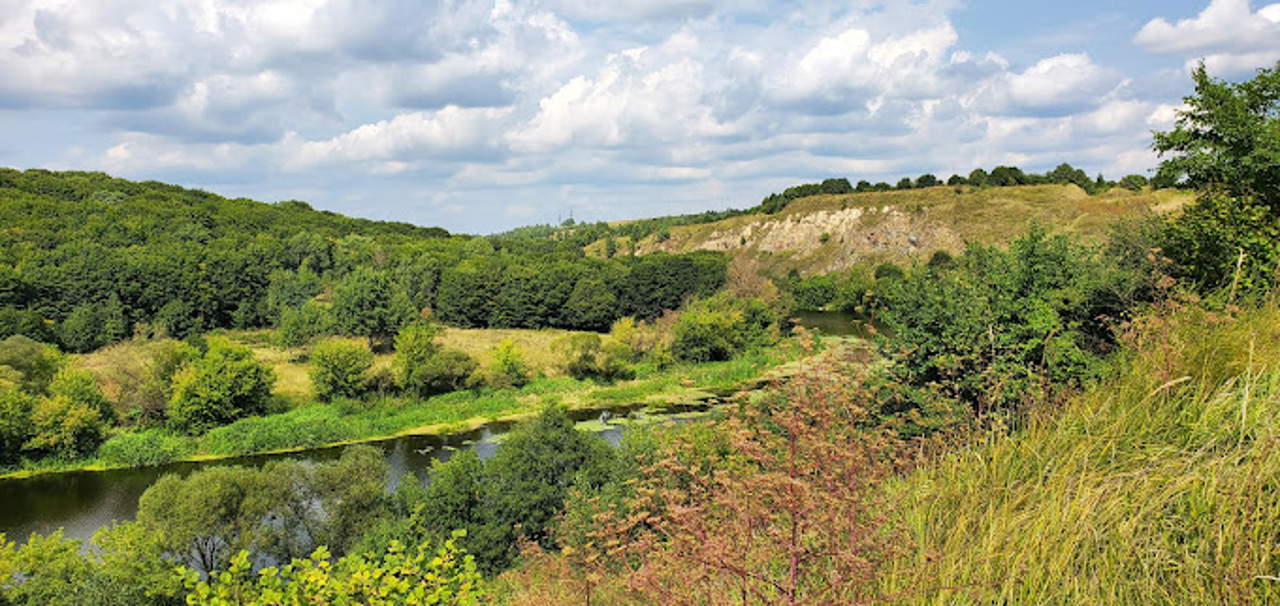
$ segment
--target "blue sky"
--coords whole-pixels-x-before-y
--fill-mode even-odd
[[[298,199],[344,214],[441,226],[457,232],[486,233],[565,218],[608,220],[753,205],[771,191],[832,176],[891,181],[928,172],[942,176],[1005,163],[1040,172],[1064,162],[1114,178],[1155,167],[1149,132],[1169,128],[1182,97],[1190,92],[1189,67],[1204,59],[1213,75],[1239,80],[1280,60],[1280,4],[1225,0],[1027,2],[1011,0],[828,1],[712,0],[440,0],[284,0],[249,2],[238,0],[0,0],[0,166],[98,170],[133,179],[153,179],[266,201]]]

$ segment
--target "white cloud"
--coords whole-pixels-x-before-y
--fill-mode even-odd
[[[493,146],[500,136],[503,119],[509,114],[509,110],[500,108],[463,108],[449,106],[437,111],[429,112],[424,111],[401,114],[391,119],[363,125],[343,134],[324,141],[298,142],[294,136],[282,145],[292,153],[284,163],[292,168],[300,168],[357,162],[434,158],[446,153],[465,155]]]
[[[1178,54],[1188,58],[1189,65],[1203,59],[1207,67],[1218,73],[1237,73],[1267,66],[1280,59],[1280,3],[1266,5],[1255,12],[1251,10],[1249,0],[1211,0],[1210,4],[1194,18],[1178,20],[1175,24],[1161,18],[1150,21],[1136,35],[1133,42],[1152,52]]]

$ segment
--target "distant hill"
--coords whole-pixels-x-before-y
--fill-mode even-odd
[[[840,270],[857,263],[902,262],[914,259],[926,260],[935,251],[959,252],[966,242],[1002,245],[1023,234],[1033,222],[1055,231],[1076,234],[1087,240],[1099,239],[1119,219],[1175,210],[1193,199],[1191,193],[1170,189],[1154,191],[1112,188],[1105,193],[1090,195],[1076,185],[1031,185],[1006,187],[945,186],[899,191],[815,195],[796,199],[775,214],[758,213],[738,215],[714,222],[673,226],[634,242],[614,243],[615,248],[633,250],[637,253],[715,250],[750,259],[775,276],[795,268],[805,275]],[[588,246],[588,251],[600,254],[606,244],[599,241]]]

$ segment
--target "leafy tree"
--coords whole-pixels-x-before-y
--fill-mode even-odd
[[[34,428],[31,421],[31,414],[35,406],[36,398],[13,387],[0,387],[0,463],[8,463],[16,459],[24,446],[34,433]]]
[[[312,366],[310,376],[315,393],[321,400],[328,401],[335,397],[356,398],[363,392],[365,376],[373,364],[373,354],[365,344],[336,339],[323,342],[316,346],[312,352],[310,360]]]
[[[83,370],[77,370],[63,367],[55,376],[48,388],[50,395],[66,397],[69,401],[84,405],[93,410],[98,411],[102,419],[109,423],[115,421],[115,410],[110,401],[106,399],[91,373]]]
[[[106,425],[99,410],[81,402],[73,401],[65,395],[56,395],[39,399],[31,414],[31,421],[34,431],[33,435],[22,448],[47,452],[55,456],[70,459],[87,455],[93,452],[103,440]]]
[[[0,342],[0,367],[8,367],[19,373],[20,377],[17,383],[18,388],[32,395],[44,394],[55,376],[64,364],[64,358],[56,347],[37,342],[20,335],[14,335]]]
[[[484,523],[466,542],[484,570],[496,571],[506,567],[514,555],[517,540],[523,538],[549,547],[552,543],[550,529],[572,485],[598,486],[608,479],[613,452],[603,439],[595,435],[577,431],[565,409],[549,406],[535,419],[517,427],[508,435],[503,445],[485,465],[483,480],[484,494],[481,505]]]
[[[371,348],[375,349],[395,336],[401,327],[413,320],[415,313],[404,292],[397,287],[385,272],[367,267],[360,267],[341,280],[335,288],[333,298],[333,313],[338,329],[345,334],[367,337]]]
[[[943,183],[934,175],[930,173],[925,173],[916,179],[915,186],[919,188],[935,187]]]
[[[1122,310],[1115,294],[1123,288],[1117,283],[1125,279],[1100,261],[1095,251],[1037,229],[1013,243],[1008,252],[971,245],[951,268],[919,267],[887,289],[880,317],[894,338],[881,341],[881,346],[895,361],[891,374],[908,389],[900,393],[907,408],[932,406],[928,390],[935,389],[964,403],[978,413],[1012,407],[1024,401],[1045,396],[1048,385],[1068,386],[1077,384],[1097,368],[1097,354],[1107,349],[1114,339],[1102,318],[1119,316]]]
[[[99,317],[97,307],[92,304],[86,303],[76,307],[61,324],[61,341],[70,352],[82,353],[94,350],[103,345],[101,321]]]
[[[162,329],[165,335],[179,339],[184,339],[200,331],[203,326],[203,319],[197,316],[196,308],[190,303],[181,299],[172,299],[163,305],[156,314],[155,321],[158,327]]]
[[[169,418],[176,428],[194,435],[249,415],[260,414],[265,411],[274,379],[272,370],[255,359],[250,349],[222,339],[210,339],[208,351],[178,372],[173,378],[173,395],[168,407]]]
[[[897,184],[894,189],[901,190],[908,190],[914,188],[915,186],[912,181],[909,177],[903,177]]]
[[[617,298],[609,287],[599,278],[587,276],[578,280],[565,305],[566,316],[571,319],[574,328],[596,331],[605,331],[617,316]]]
[[[949,186],[962,186],[968,184],[968,180],[964,177],[957,174],[952,174],[947,180],[946,184]]]
[[[396,379],[402,389],[422,397],[458,390],[464,387],[478,365],[476,361],[464,352],[439,347],[433,342],[438,331],[433,325],[417,322],[404,327],[396,338],[396,356],[393,362]]]
[[[1203,63],[1193,73],[1197,93],[1184,99],[1189,109],[1180,112],[1174,130],[1155,133],[1153,147],[1164,157],[1156,178],[1165,182],[1181,180],[1201,191],[1197,202],[1169,224],[1164,251],[1174,262],[1178,273],[1203,290],[1228,289],[1232,297],[1239,291],[1256,292],[1276,283],[1280,257],[1280,148],[1280,63],[1274,68],[1260,70],[1254,79],[1234,85],[1209,77]]]
[[[1131,191],[1141,191],[1149,182],[1145,176],[1136,174],[1128,174],[1119,181],[1119,186],[1123,187]]]
[[[259,482],[261,478],[254,470],[236,466],[218,466],[200,470],[184,477],[168,473],[144,492],[139,501],[138,523],[163,537],[165,550],[185,565],[208,574],[223,568],[232,553],[252,546],[252,533],[262,521],[262,509],[254,502],[255,496],[263,494]]]
[[[299,347],[318,337],[333,334],[335,327],[335,322],[331,313],[327,307],[316,301],[308,300],[297,308],[284,309],[281,313],[278,325],[278,337],[281,344],[286,347]]]
[[[988,184],[989,175],[983,168],[976,168],[969,173],[967,180],[969,185],[980,187]]]
[[[1210,77],[1202,62],[1192,73],[1196,93],[1183,99],[1188,109],[1180,110],[1173,131],[1154,133],[1153,148],[1164,158],[1157,173],[1161,178],[1185,183],[1202,191],[1209,197],[1219,194],[1233,197],[1254,199],[1274,215],[1280,215],[1280,76],[1280,63],[1270,69],[1261,69],[1253,79],[1235,84]]]

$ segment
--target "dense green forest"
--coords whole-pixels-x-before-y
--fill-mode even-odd
[[[442,380],[477,370],[439,345],[440,326],[571,326],[598,331],[565,334],[564,379],[534,378],[512,342],[500,344],[472,401],[496,394],[554,395],[488,459],[463,451],[387,493],[381,454],[355,445],[332,463],[216,467],[167,477],[143,495],[137,520],[98,531],[91,552],[55,533],[16,545],[0,538],[0,603],[270,603],[389,601],[416,603],[850,603],[875,600],[928,603],[1270,602],[1280,598],[1280,502],[1274,489],[1280,469],[1280,374],[1280,200],[1280,64],[1241,84],[1213,79],[1201,65],[1174,130],[1154,136],[1163,159],[1158,179],[1197,190],[1197,202],[1178,213],[1117,224],[1105,242],[1090,245],[1036,226],[1003,249],[976,244],[908,266],[863,267],[823,277],[731,275],[719,254],[586,257],[581,246],[551,233],[479,240],[397,231],[326,236],[329,257],[272,266],[265,281],[234,299],[183,300],[199,319],[189,334],[211,327],[277,325],[272,338],[287,339],[294,321],[305,340],[334,331],[363,338],[318,341],[307,350],[317,394],[383,419],[464,399],[427,399],[427,394],[468,387]],[[26,335],[0,343],[0,449],[73,459],[96,445],[112,408],[57,350]],[[212,436],[262,414],[272,377],[248,348],[217,334],[164,344],[154,358],[165,419],[130,439],[162,446],[177,431]],[[766,354],[788,361],[787,371],[737,394],[705,422],[630,431],[617,449],[574,428],[554,386],[638,386],[646,374],[693,383],[696,373]],[[37,319],[47,340],[64,343],[76,312],[89,304],[100,328],[124,320],[172,329],[161,305],[149,307],[115,282],[88,301],[42,285],[63,266],[45,253],[86,243],[53,239],[42,249],[30,240],[6,250],[11,315]],[[793,300],[872,313],[882,330],[871,340],[816,339],[802,328],[789,338],[782,326]],[[377,405],[372,358],[381,349],[395,350],[386,385],[410,394],[394,406]],[[308,411],[335,411],[318,402],[273,416],[306,425]],[[529,289],[553,270],[573,278]],[[336,252],[358,237],[367,256]],[[569,318],[555,315],[575,301],[587,301]]]

